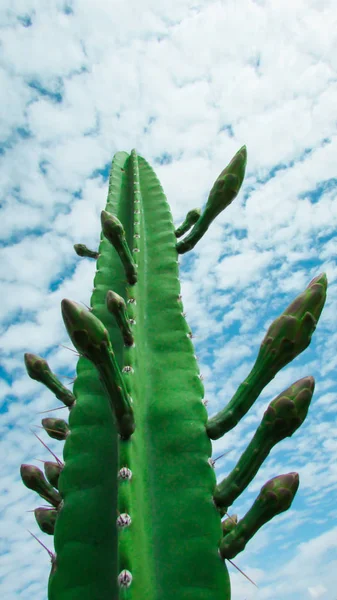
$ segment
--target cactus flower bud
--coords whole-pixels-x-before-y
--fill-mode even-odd
[[[34,510],[35,517],[38,525],[43,532],[50,535],[53,535],[57,516],[57,510],[52,508],[46,508],[40,507]]]
[[[263,525],[269,521],[275,516],[287,510],[291,505],[297,491],[299,484],[299,477],[297,473],[292,472],[287,474],[281,475],[274,478],[269,481],[262,487],[259,495],[251,508],[246,514],[238,523],[234,529],[224,536],[220,544],[220,553],[223,559],[233,559],[239,552],[243,551],[248,542]]]
[[[62,419],[50,418],[42,418],[42,425],[43,427],[50,437],[58,440],[62,441],[66,439],[70,432],[69,427],[66,421]]]
[[[39,468],[32,465],[22,464],[20,471],[21,477],[23,482],[26,487],[36,492],[43,498],[55,507],[58,507],[61,501],[61,497],[60,495],[45,478],[43,473]]]

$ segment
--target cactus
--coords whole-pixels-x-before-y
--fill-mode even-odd
[[[238,554],[262,525],[290,506],[299,485],[298,473],[280,474],[265,484],[252,507],[242,519],[227,515],[227,510],[249,484],[275,444],[296,431],[306,417],[314,389],[314,377],[307,376],[294,383],[271,402],[252,440],[231,473],[217,485],[211,457],[211,440],[221,437],[243,418],[263,389],[278,372],[308,346],[325,302],[327,283],[325,274],[316,277],[268,329],[252,370],[227,406],[212,418],[208,418],[204,398],[204,390],[191,338],[191,331],[184,317],[178,274],[178,255],[191,249],[206,232],[214,219],[238,194],[244,177],[247,154],[243,145],[215,182],[203,212],[197,209],[190,211],[182,226],[175,230],[166,198],[151,166],[134,151],[117,153],[112,160],[107,204],[101,215],[102,231],[98,252],[90,250],[82,244],[75,244],[76,254],[98,260],[89,311],[70,299],[62,300],[62,316],[69,335],[80,356],[72,394],[62,386],[44,359],[32,354],[24,355],[28,375],[47,386],[69,408],[69,425],[61,419],[43,418],[42,425],[51,437],[64,441],[64,462],[45,462],[46,479],[37,467],[22,464],[21,473],[24,484],[49,502],[49,507],[37,507],[34,514],[41,531],[54,536],[55,553],[51,553],[52,563],[48,589],[49,600],[229,600],[231,591],[226,562]],[[185,239],[176,241],[191,228]]]

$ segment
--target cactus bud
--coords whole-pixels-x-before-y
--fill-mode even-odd
[[[117,323],[120,329],[126,346],[133,346],[134,341],[127,315],[126,309],[126,305],[124,299],[113,291],[109,290],[106,296],[106,302],[108,310],[114,315]]]
[[[87,246],[83,244],[74,244],[74,249],[77,255],[81,257],[87,257],[95,259],[97,259],[99,255],[99,253],[91,250],[87,248]]]
[[[247,159],[247,153],[246,146],[242,146],[218,177],[211,190],[203,213],[196,222],[191,232],[181,241],[176,246],[178,253],[182,254],[192,249],[205,233],[214,219],[232,202],[237,195],[241,187],[244,178]]]
[[[233,559],[239,552],[243,551],[248,542],[262,526],[278,514],[287,510],[291,505],[297,491],[299,484],[299,477],[297,473],[292,472],[287,474],[281,475],[274,478],[269,481],[262,487],[259,495],[251,508],[246,514],[238,523],[234,529],[224,536],[220,544],[220,553],[223,559]]]
[[[135,429],[133,413],[129,396],[127,392],[126,386],[112,349],[108,332],[103,323],[92,313],[88,311],[78,304],[69,300],[65,299],[61,302],[62,310],[62,316],[69,335],[76,349],[94,364],[98,371],[116,417],[119,433],[123,439],[128,439]]]
[[[75,397],[73,393],[68,390],[51,371],[47,361],[36,355],[29,353],[25,353],[24,356],[25,365],[29,376],[33,379],[42,383],[55,394],[55,396],[71,409],[75,401]]]
[[[122,263],[124,267],[127,280],[130,285],[134,285],[137,281],[137,276],[136,267],[125,236],[125,232],[122,223],[117,218],[104,210],[101,213],[101,221],[103,234],[115,248],[120,257]]]
[[[183,235],[196,223],[199,218],[201,213],[201,209],[193,209],[188,212],[184,221],[175,231],[175,234],[177,238],[182,236]]]
[[[233,530],[237,523],[238,522],[238,518],[236,514],[230,516],[226,519],[221,522],[222,531],[224,536],[228,534],[229,532]]]
[[[36,492],[43,498],[51,504],[56,507],[58,507],[61,501],[61,497],[60,495],[45,478],[42,472],[39,468],[32,465],[22,464],[20,471],[21,477],[23,482],[26,487]]]
[[[63,468],[63,465],[55,462],[56,463],[49,461],[45,461],[44,464],[44,469],[46,477],[49,482],[54,488],[58,490],[58,484],[59,476]]]
[[[278,371],[300,354],[309,344],[326,300],[327,279],[324,273],[312,280],[307,287],[270,326],[263,340],[254,366],[247,378],[239,387],[236,393],[226,407],[208,421],[207,426],[208,436],[212,439],[217,439],[233,428],[251,407],[265,386],[274,378]]]
[[[314,377],[308,376],[297,381],[279,395],[270,403],[254,436],[236,465],[228,476],[217,485],[214,495],[214,501],[218,507],[226,511],[247,487],[270,452],[274,445],[286,437],[290,437],[302,424],[307,414],[314,390]]]
[[[50,437],[58,440],[62,441],[66,439],[70,432],[69,427],[66,421],[62,419],[50,418],[42,418],[42,425],[43,427]]]
[[[52,508],[46,508],[40,507],[34,510],[35,517],[38,525],[43,532],[50,535],[53,535],[57,516],[57,510]]]

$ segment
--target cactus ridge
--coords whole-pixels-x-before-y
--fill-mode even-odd
[[[314,389],[314,379],[310,375],[298,380],[270,403],[254,436],[232,473],[217,485],[211,455],[211,439],[217,439],[232,428],[247,412],[262,390],[278,371],[307,347],[324,305],[327,282],[324,274],[315,278],[308,287],[268,329],[252,371],[227,406],[208,420],[203,385],[191,339],[192,335],[184,314],[179,280],[178,255],[192,249],[206,232],[214,219],[238,194],[244,177],[247,154],[243,145],[215,182],[203,212],[196,209],[189,212],[183,224],[175,230],[170,209],[160,183],[150,165],[134,151],[115,153],[110,171],[107,204],[101,215],[102,230],[98,252],[90,251],[82,243],[73,246],[79,256],[97,259],[94,286],[88,311],[71,299],[63,299],[61,309],[66,329],[79,355],[73,391],[68,394],[42,358],[26,353],[25,362],[29,376],[43,383],[69,408],[69,425],[63,419],[43,418],[42,425],[48,435],[64,442],[63,462],[44,462],[45,475],[33,465],[21,465],[23,483],[49,502],[49,508],[38,507],[34,513],[41,531],[54,536],[55,554],[48,551],[53,559],[47,595],[50,600],[230,600],[230,581],[225,561],[235,557],[264,523],[290,506],[300,481],[296,472],[276,477],[265,484],[252,507],[240,521],[236,514],[221,521],[228,508],[245,489],[275,444],[296,431],[306,417]]]

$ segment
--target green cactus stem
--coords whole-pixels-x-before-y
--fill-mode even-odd
[[[301,426],[307,415],[315,386],[313,377],[309,376],[298,380],[275,398],[269,405],[265,412],[262,420],[251,441],[236,465],[228,476],[217,485],[214,495],[214,502],[225,512],[242,493],[253,479],[273,447],[284,438],[289,437]]]
[[[108,332],[101,321],[90,312],[86,310],[78,304],[69,300],[65,299],[61,302],[62,310],[62,315],[69,335],[76,349],[87,358],[96,366],[108,396],[117,421],[118,431],[123,439],[129,439],[135,428],[133,410],[131,404],[131,399],[127,391],[126,385],[113,352]]]
[[[25,353],[24,358],[26,369],[31,378],[44,384],[47,388],[53,392],[57,399],[61,400],[70,410],[74,404],[76,399],[73,393],[65,387],[51,371],[47,361],[36,355],[29,353]]]
[[[44,467],[45,475],[48,481],[54,488],[58,490],[58,483],[60,474],[64,465],[62,463],[58,463],[50,461],[44,461]]]
[[[119,256],[124,267],[127,280],[130,285],[134,285],[137,281],[137,276],[136,265],[126,240],[125,233],[122,223],[120,222],[118,218],[108,213],[107,211],[103,210],[101,214],[102,231],[104,235],[115,248]]]
[[[106,301],[108,310],[114,315],[117,323],[121,331],[123,338],[125,346],[133,346],[134,340],[131,329],[130,320],[128,316],[126,308],[126,304],[123,298],[114,292],[109,290],[106,297]]]
[[[65,420],[61,419],[51,418],[42,418],[42,425],[43,427],[50,437],[62,441],[64,441],[70,432],[68,424]]]
[[[175,234],[177,238],[181,237],[183,235],[197,222],[200,217],[201,213],[201,209],[193,209],[188,212],[184,221],[175,231]]]
[[[213,186],[210,192],[204,211],[196,222],[191,232],[181,241],[177,243],[177,250],[180,255],[193,249],[196,244],[204,235],[215,218],[226,208],[230,205],[237,195],[241,187],[244,178],[247,159],[247,155],[246,146],[242,146],[218,177]]]
[[[40,530],[49,535],[54,535],[55,526],[57,515],[57,510],[53,508],[38,507],[38,508],[34,510],[35,517]]]
[[[81,257],[85,257],[92,258],[97,260],[98,256],[99,256],[98,252],[93,251],[87,248],[87,246],[83,244],[74,244],[74,249],[77,255]]]
[[[252,370],[226,407],[207,422],[207,432],[211,439],[217,439],[233,428],[249,410],[264,388],[275,376],[281,369],[295,358],[308,347],[320,316],[326,299],[327,281],[325,273],[323,273],[313,279],[305,289],[270,326],[261,344],[257,358]]]
[[[292,433],[303,422],[313,391],[313,377],[307,377],[296,383],[272,401],[252,442],[238,463],[239,471],[217,486],[213,465],[211,436],[217,438],[232,427],[248,410],[263,388],[277,372],[308,345],[324,303],[326,290],[326,276],[317,277],[309,287],[269,329],[261,347],[254,369],[223,413],[208,421],[202,380],[184,311],[179,280],[178,254],[193,248],[215,218],[239,192],[246,166],[246,148],[242,147],[214,184],[204,211],[185,238],[178,243],[171,212],[161,186],[152,168],[136,151],[117,153],[113,159],[109,177],[108,199],[101,218],[102,228],[89,311],[71,300],[63,299],[61,306],[65,326],[79,355],[68,428],[56,419],[45,420],[46,430],[65,437],[63,462],[45,463],[46,480],[36,467],[22,465],[23,482],[50,502],[51,508],[36,513],[39,525],[50,534],[54,530],[54,550],[48,588],[48,600],[231,600],[230,581],[225,559],[236,555],[262,524],[289,506],[298,485],[298,475],[279,476],[264,486],[254,506],[240,522],[235,514],[221,522],[225,507],[234,496],[235,485],[241,494],[275,442]],[[46,363],[37,357],[39,380],[45,382]],[[30,371],[36,374],[36,358],[27,360]]]
[[[251,508],[232,530],[226,535],[225,535],[220,543],[220,553],[223,559],[231,559],[244,550],[248,542],[263,525],[279,514],[289,509],[299,486],[299,477],[297,473],[293,472],[286,474],[277,476],[269,481],[262,487],[259,495]]]
[[[61,501],[61,497],[60,495],[45,478],[42,472],[38,467],[32,465],[22,464],[20,471],[21,477],[23,482],[26,487],[36,492],[43,498],[55,507],[59,506]]]

